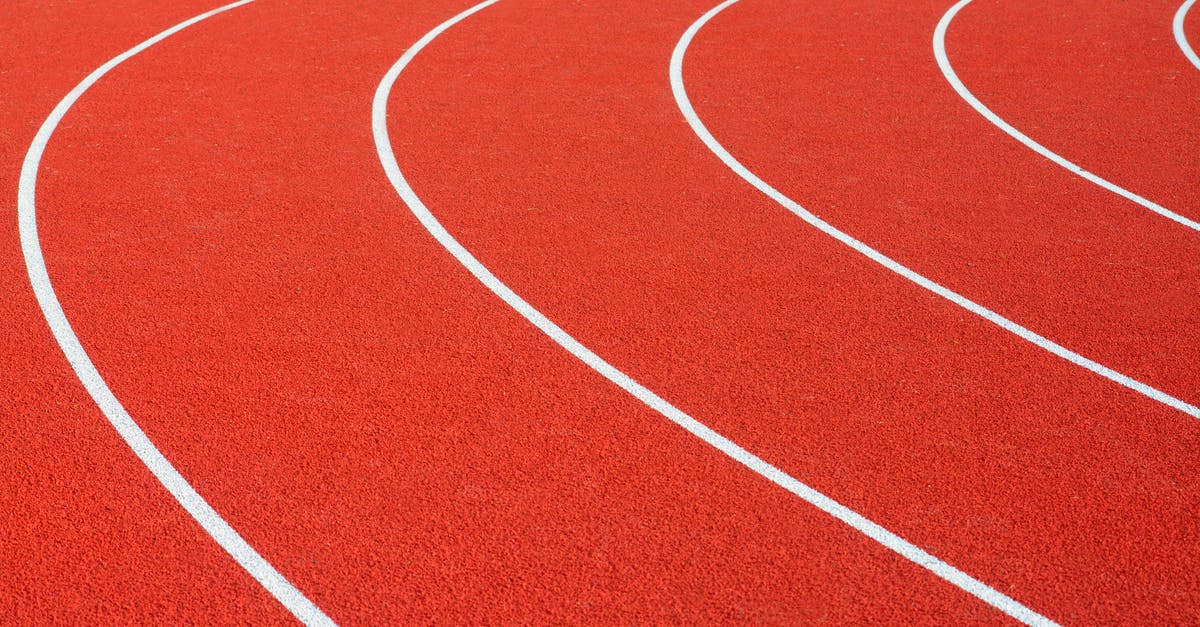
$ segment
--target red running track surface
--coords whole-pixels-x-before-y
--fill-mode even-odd
[[[52,3],[16,0],[0,4],[3,41],[0,51],[0,137],[0,191],[8,228],[1,229],[0,315],[4,328],[0,335],[0,427],[4,431],[0,495],[0,610],[13,623],[52,622],[87,622],[101,618],[110,623],[222,622],[239,615],[270,621],[284,620],[287,613],[212,542],[149,474],[93,404],[63,358],[40,313],[26,277],[17,236],[15,207],[18,172],[25,152],[43,118],[75,83],[109,58],[161,29],[208,9],[208,3],[196,1],[165,3],[130,0],[117,11],[108,3],[85,0]]]
[[[408,46],[468,3],[262,0],[184,30],[115,69],[79,100],[48,145],[38,186],[39,229],[52,281],[83,345],[124,406],[193,486],[273,565],[337,622],[496,621],[1004,622],[1006,617],[738,465],[613,386],[542,335],[474,280],[412,217],[384,177],[371,139],[370,100],[383,73]],[[446,32],[415,60],[394,87],[388,113],[396,158],[425,204],[497,276],[594,351],[693,416],[789,473],[1058,622],[1185,622],[1198,618],[1200,422],[1071,365],[917,288],[814,230],[737,178],[693,136],[671,97],[666,64],[679,37],[712,3],[502,1]],[[984,121],[943,82],[928,43],[943,4],[743,0],[705,26],[688,52],[684,78],[701,119],[753,171],[835,225],[951,288],[1079,352],[1195,404],[1200,386],[1192,361],[1200,340],[1195,293],[1200,238],[1043,160]],[[3,253],[5,429],[10,434],[0,492],[0,611],[20,622],[278,622],[288,616],[152,479],[83,392],[46,327],[28,286],[12,213]],[[1071,23],[1029,9],[979,0],[958,17],[946,45],[963,81],[1002,116],[1067,157],[1194,217],[1194,77],[1171,42],[1170,19],[1064,3],[1060,11],[1127,39],[1104,75],[1057,59]],[[38,125],[73,84],[116,53],[214,4],[122,2],[6,3],[0,24],[22,24],[0,47],[2,190],[13,207],[19,165]],[[1124,94],[1152,104],[1116,116],[1108,103]],[[1046,115],[1039,98],[1071,112]]]
[[[1172,34],[1162,27],[1171,23],[1180,3],[1172,0],[1137,3],[1097,3],[1079,1],[1046,3],[1012,3],[993,0],[977,0],[954,19],[949,52],[962,81],[998,115],[1050,149],[1113,182],[1195,220],[1200,214],[1200,158],[1194,148],[1200,143],[1200,74],[1180,51]]]

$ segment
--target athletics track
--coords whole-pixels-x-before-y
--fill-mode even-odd
[[[4,468],[0,478],[0,614],[5,622],[202,623],[617,622],[1164,624],[1200,621],[1200,105],[1199,18],[1189,2],[736,0],[653,2],[246,0],[229,5],[193,0],[11,0],[0,6],[0,189],[10,226],[0,230]]]

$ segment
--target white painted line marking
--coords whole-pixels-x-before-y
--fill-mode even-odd
[[[1196,2],[1196,0],[1186,0],[1179,8],[1174,17],[1173,24],[1173,28],[1175,39],[1179,47],[1190,62],[1198,69],[1200,69],[1200,58],[1192,47],[1188,41],[1184,27],[1184,23],[1188,12]]]
[[[1181,215],[1086,170],[1035,141],[998,116],[974,96],[959,79],[948,59],[945,48],[945,35],[950,24],[956,14],[973,0],[960,0],[943,15],[936,28],[933,39],[933,49],[938,64],[944,76],[960,97],[985,118],[1007,134],[1034,151],[1053,162],[1088,181],[1169,219],[1194,230],[1200,231],[1200,223]]]
[[[112,59],[91,73],[60,101],[38,131],[25,157],[20,175],[18,195],[18,214],[20,241],[31,284],[43,314],[54,336],[81,382],[110,422],[137,456],[170,493],[219,545],[299,620],[308,625],[334,625],[332,621],[247,543],[193,488],[156,447],[130,416],[109,388],[77,338],[55,294],[45,264],[37,231],[35,193],[38,171],[45,148],[57,126],[76,101],[103,76],[118,65],[160,41],[207,18],[249,3],[254,0],[239,0],[194,17],[162,32]]]
[[[689,125],[709,149],[731,169],[750,184],[803,220],[897,274],[1022,338],[1062,358],[1143,395],[1194,417],[1200,418],[1200,408],[1165,393],[1074,352],[923,276],[831,225],[777,190],[749,170],[729,153],[712,135],[698,117],[685,91],[682,74],[683,57],[687,47],[700,27],[713,16],[738,0],[729,0],[713,10],[690,28],[680,41],[673,54],[670,68],[672,89],[678,106]]]
[[[443,227],[415,193],[402,174],[392,149],[387,126],[387,102],[393,86],[399,75],[418,53],[443,32],[465,18],[499,1],[487,0],[451,18],[427,34],[408,50],[384,76],[375,94],[372,111],[373,134],[380,159],[387,176],[403,200],[421,223],[443,247],[491,291],[562,347],[606,378],[673,422],[756,473],[850,526],[911,561],[1011,616],[1028,624],[1053,625],[1051,621],[803,483],[763,460],[691,417],[607,362],[571,336],[509,288],[484,266]],[[715,11],[704,17],[687,32],[686,41]]]

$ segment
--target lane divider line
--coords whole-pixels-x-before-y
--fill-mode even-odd
[[[20,242],[30,282],[44,317],[75,373],[97,405],[134,453],[174,498],[231,557],[301,622],[310,625],[334,625],[332,621],[268,562],[198,493],[159,450],[128,413],[110,389],[84,349],[69,322],[53,288],[45,263],[37,230],[35,196],[38,171],[46,146],[59,123],[78,99],[101,78],[118,65],[164,39],[203,20],[249,3],[254,0],[239,0],[181,22],[115,57],[92,72],[60,101],[39,129],[23,161],[18,188],[18,215]]]
[[[1196,0],[1185,0],[1178,9],[1173,20],[1173,30],[1176,42],[1183,53],[1193,66],[1200,70],[1200,58],[1188,41],[1186,33],[1184,29],[1184,22],[1189,11],[1196,2]]]
[[[933,38],[934,55],[943,75],[959,96],[987,120],[1013,138],[1047,159],[1090,182],[1188,228],[1200,231],[1200,222],[1176,213],[1156,203],[1103,178],[1085,169],[1045,147],[1017,129],[997,115],[972,94],[958,77],[948,58],[945,47],[945,35],[952,20],[971,0],[960,0],[943,15],[936,28]]]
[[[672,90],[679,109],[694,132],[713,153],[732,170],[751,185],[806,222],[886,268],[933,293],[1066,360],[1149,398],[1196,418],[1200,418],[1200,408],[1186,402],[1074,352],[914,271],[831,225],[773,187],[753,173],[740,162],[711,134],[695,112],[685,90],[682,73],[683,56],[696,33],[710,18],[739,0],[729,0],[713,9],[687,31],[673,52],[670,70]]]
[[[376,91],[372,108],[372,129],[379,158],[388,178],[406,205],[436,240],[482,283],[502,300],[559,345],[604,377],[671,421],[759,475],[855,529],[907,559],[1016,619],[1031,625],[1055,625],[1050,620],[929,553],[761,459],[674,406],[609,363],[574,338],[513,291],[482,264],[444,228],[413,190],[402,173],[392,148],[387,125],[387,103],[395,81],[418,53],[450,27],[500,0],[486,0],[456,15],[429,32],[404,53],[384,76]]]

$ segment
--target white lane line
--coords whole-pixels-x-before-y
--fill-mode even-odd
[[[1042,156],[1090,182],[1127,199],[1141,206],[1191,229],[1200,231],[1200,223],[1172,211],[1158,204],[1088,171],[1042,145],[1020,131],[998,116],[972,94],[958,77],[949,61],[945,48],[945,35],[951,22],[958,12],[973,0],[960,0],[946,12],[937,25],[933,38],[933,49],[938,64],[945,78],[961,98],[965,101],[986,119],[1010,136]]]
[[[1173,25],[1173,29],[1176,42],[1183,53],[1192,64],[1198,69],[1200,69],[1200,58],[1192,47],[1188,41],[1184,27],[1184,23],[1188,12],[1196,2],[1196,0],[1186,0],[1179,8],[1174,16]]]
[[[487,0],[451,18],[424,36],[406,52],[384,76],[375,94],[372,110],[373,135],[380,160],[389,179],[405,203],[432,236],[484,285],[525,318],[566,350],[612,382],[687,431],[763,477],[852,527],[918,565],[1011,616],[1028,624],[1053,625],[1052,621],[925,551],[768,463],[680,410],[609,363],[578,341],[519,296],[485,267],[443,227],[417,195],[403,176],[391,146],[387,125],[387,102],[393,86],[399,75],[418,53],[443,32],[465,18],[499,1]]]
[[[58,300],[46,268],[37,231],[35,196],[38,171],[45,148],[57,126],[72,106],[88,89],[113,68],[158,42],[190,26],[215,15],[249,3],[254,0],[239,0],[194,17],[164,31],[112,59],[91,73],[60,101],[39,129],[25,157],[20,176],[18,194],[18,216],[20,241],[30,281],[43,314],[56,340],[85,388],[113,426],[138,457],[168,491],[219,545],[299,620],[308,625],[334,625],[332,621],[244,540],[194,489],[156,447],[127,412],[109,388],[77,338]]]
[[[1200,418],[1200,408],[1125,375],[1072,351],[921,275],[831,225],[773,187],[749,170],[728,152],[712,135],[698,117],[690,102],[683,83],[682,70],[683,58],[688,46],[701,26],[715,15],[739,0],[730,0],[713,9],[691,27],[680,41],[672,56],[670,69],[671,85],[677,105],[694,132],[713,153],[740,177],[803,220],[897,274],[1024,339],[1062,358],[1143,395],[1194,417]]]

